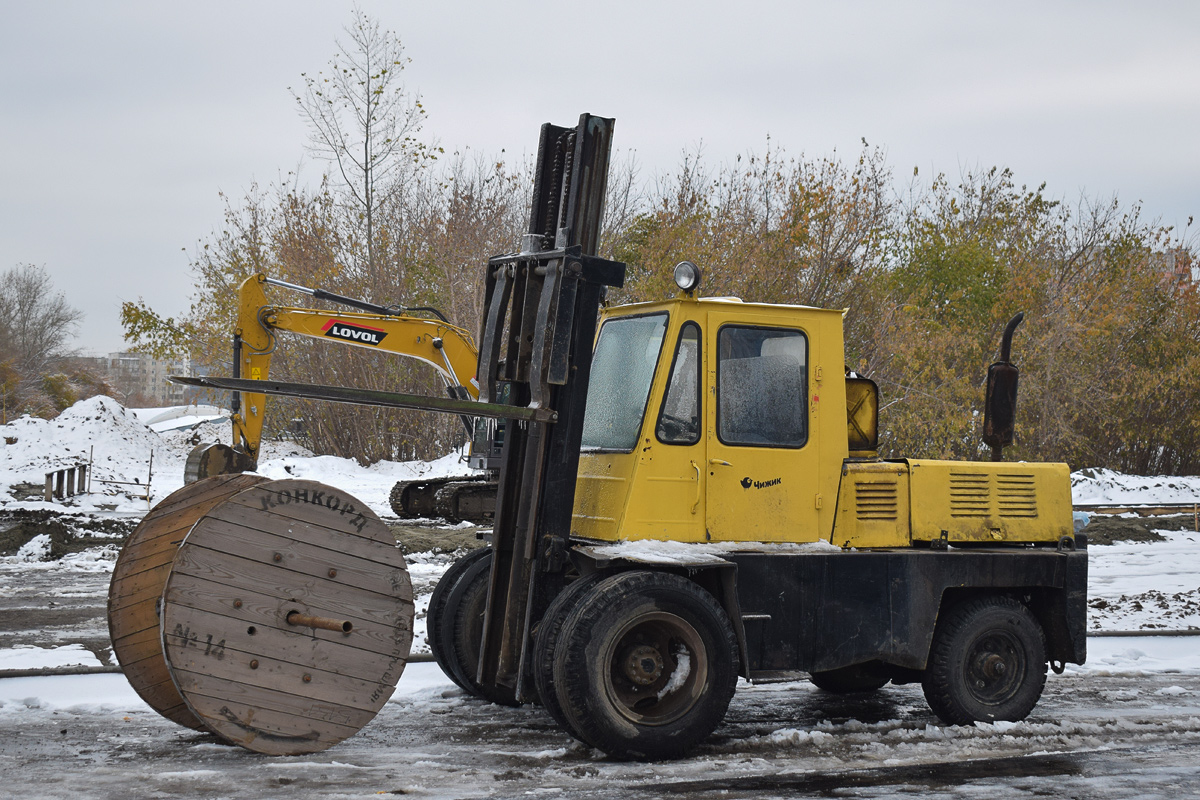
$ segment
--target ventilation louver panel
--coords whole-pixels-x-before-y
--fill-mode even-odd
[[[997,476],[997,493],[999,517],[1033,518],[1038,516],[1038,511],[1035,480],[1032,474],[1009,474]]]
[[[888,481],[856,482],[855,486],[856,504],[856,515],[858,520],[896,520],[898,515],[898,486],[896,480]]]
[[[988,517],[990,508],[990,483],[989,476],[985,474],[957,473],[951,471],[949,484],[951,517]]]
[[[950,494],[951,516],[961,518],[986,517],[994,514],[1002,518],[1036,518],[1038,513],[1035,477],[1030,474],[1003,474],[991,476],[982,474],[950,473]]]

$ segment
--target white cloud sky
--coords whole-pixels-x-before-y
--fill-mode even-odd
[[[749,2],[456,2],[363,1],[360,7],[399,34],[412,60],[405,78],[430,110],[426,130],[448,147],[523,155],[534,149],[540,123],[571,124],[582,111],[617,117],[616,147],[635,151],[645,174],[670,171],[684,150],[701,144],[713,164],[773,142],[796,155],[856,154],[862,137],[884,149],[900,181],[919,165],[923,174],[997,165],[1012,167],[1018,180],[1073,202],[1081,195],[1141,202],[1145,216],[1182,227],[1200,208],[1200,153],[1195,136],[1200,120],[1200,3],[1178,2]],[[352,5],[312,0],[163,2],[0,2],[0,270],[24,263],[44,264],[70,302],[86,312],[81,345],[98,353],[120,349],[119,304],[142,297],[164,314],[185,311],[191,291],[187,252],[222,223],[221,191],[237,197],[255,181],[269,183],[304,160],[305,129],[286,89],[327,65]],[[306,163],[305,173],[317,175],[321,163]]]

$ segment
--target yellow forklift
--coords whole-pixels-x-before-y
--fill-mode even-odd
[[[1009,358],[1016,317],[1005,331],[1000,360],[989,369],[984,434],[994,459],[975,463],[877,457],[877,388],[844,366],[842,311],[701,297],[701,270],[687,261],[675,267],[676,297],[661,302],[603,308],[607,288],[622,285],[626,265],[596,257],[613,121],[584,114],[576,128],[542,126],[531,217],[519,251],[491,258],[485,272],[485,313],[479,330],[478,399],[434,398],[234,377],[189,381],[254,396],[280,394],[472,415],[475,452],[496,450],[494,419],[505,420],[491,545],[452,564],[430,598],[429,643],[446,674],[472,694],[503,704],[540,703],[572,736],[617,758],[654,760],[684,756],[721,723],[740,676],[754,682],[807,678],[831,693],[874,691],[886,684],[920,682],[932,710],[948,724],[1024,719],[1040,698],[1048,670],[1086,659],[1086,539],[1073,533],[1067,465],[1002,462],[1002,449],[1012,441],[1018,371]],[[251,487],[282,499],[239,501],[265,519],[313,490]],[[187,647],[164,632],[163,649]]]

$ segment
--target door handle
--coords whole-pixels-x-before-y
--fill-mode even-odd
[[[702,499],[702,480],[701,467],[694,461],[690,461],[691,465],[695,471],[696,475],[696,485],[697,485],[695,502],[691,509],[691,514],[696,515]]]
[[[730,462],[723,460],[714,458],[709,461],[710,465],[733,466]]]

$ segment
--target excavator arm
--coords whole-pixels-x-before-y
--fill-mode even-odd
[[[451,324],[433,309],[406,309],[380,306],[318,289],[311,289],[267,277],[260,273],[245,279],[238,290],[238,316],[233,339],[233,377],[255,381],[267,381],[281,332],[392,353],[427,363],[442,379],[452,399],[476,401],[479,392],[475,377],[479,352],[469,332]],[[209,444],[196,447],[189,456],[184,477],[187,482],[217,474],[254,470],[257,466],[266,410],[266,394],[243,390],[232,393],[233,447]],[[334,311],[282,306],[271,303],[266,294],[267,285],[279,286],[360,309],[352,311]],[[437,316],[413,316],[413,310],[427,311]],[[473,430],[473,421],[463,416],[469,435]]]

